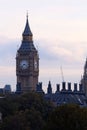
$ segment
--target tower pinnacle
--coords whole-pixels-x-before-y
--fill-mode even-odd
[[[85,65],[85,70],[87,67],[87,56],[86,58]]]
[[[28,20],[28,10],[27,12],[27,15],[26,16]]]
[[[26,19],[26,23],[24,31],[22,35],[23,37],[23,41],[33,42],[32,41],[32,37],[33,35],[30,28],[28,20],[28,13],[27,11]]]
[[[28,14],[27,12],[27,16],[25,28],[23,34],[23,36],[32,36],[32,33],[29,25],[28,18]]]

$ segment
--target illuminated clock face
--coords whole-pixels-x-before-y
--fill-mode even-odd
[[[27,61],[28,60],[22,60],[20,63],[21,70],[22,69],[27,69],[29,65]]]

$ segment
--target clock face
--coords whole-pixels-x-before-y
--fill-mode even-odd
[[[36,60],[34,62],[34,68],[37,69],[38,68],[38,64]]]
[[[20,63],[21,70],[22,69],[27,69],[29,65],[27,61],[28,60],[22,60]]]

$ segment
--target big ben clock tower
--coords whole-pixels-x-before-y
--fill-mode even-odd
[[[39,59],[38,52],[35,47],[33,43],[33,35],[30,28],[28,20],[28,14],[27,16],[26,23],[24,31],[22,35],[22,42],[20,47],[17,52],[16,59],[16,68],[17,84],[17,91],[21,90],[19,91],[23,92],[34,91],[36,90],[36,85],[38,84],[39,68]]]

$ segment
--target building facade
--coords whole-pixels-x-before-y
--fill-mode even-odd
[[[22,42],[20,47],[17,51],[16,58],[16,70],[17,82],[17,86],[16,91],[26,92],[29,91],[35,91],[36,89],[36,85],[38,84],[39,68],[39,57],[38,52],[33,43],[33,35],[30,28],[28,18],[28,14],[27,16],[26,23],[24,31],[22,35]]]

